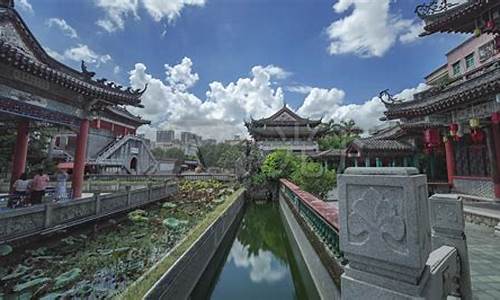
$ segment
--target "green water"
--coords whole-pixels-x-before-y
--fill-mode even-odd
[[[230,237],[229,242],[223,243],[214,259],[207,271],[211,274],[201,279],[210,281],[209,286],[203,293],[199,293],[191,298],[206,298],[218,300],[233,299],[241,300],[250,299],[254,300],[269,299],[318,299],[317,293],[302,263],[293,255],[290,241],[286,233],[278,205],[269,203],[270,204],[254,204],[248,205],[234,237]]]

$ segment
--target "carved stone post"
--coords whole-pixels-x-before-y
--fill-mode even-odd
[[[426,262],[431,252],[431,233],[429,220],[426,175],[418,175],[417,168],[349,168],[338,179],[340,222],[340,247],[349,262],[341,279],[342,299],[412,299],[424,297],[423,291],[429,277],[425,276]]]
[[[101,210],[101,203],[100,194],[101,193],[98,192],[94,193],[95,203],[95,214],[98,215],[100,214]]]
[[[125,187],[127,194],[127,207],[130,207],[131,205],[131,187],[132,186],[128,185]]]
[[[461,299],[468,300],[472,298],[470,275],[470,270],[467,247],[466,237],[464,231],[465,222],[463,212],[463,205],[462,201],[457,195],[449,194],[435,194],[429,198],[430,204],[431,223],[432,233],[432,248],[437,249],[444,246],[456,247],[460,261],[460,277],[458,282]]]
[[[52,224],[52,220],[53,210],[54,204],[52,203],[49,203],[45,204],[45,206],[46,210],[45,211],[45,217],[44,228],[49,228]]]

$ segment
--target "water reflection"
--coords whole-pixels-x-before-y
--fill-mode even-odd
[[[257,255],[250,254],[247,247],[242,245],[240,241],[236,240],[232,247],[228,261],[228,263],[234,263],[236,267],[245,268],[249,269],[249,276],[252,282],[258,283],[264,281],[271,283],[283,279],[288,271],[285,265],[277,264],[275,259],[273,259],[273,252],[259,250]]]
[[[223,267],[218,276],[214,276],[215,286],[211,295],[211,299],[254,299],[308,299],[315,298],[306,296],[305,281],[298,267],[294,257],[276,204],[264,204],[262,205],[249,205],[242,220],[235,239],[228,254]]]

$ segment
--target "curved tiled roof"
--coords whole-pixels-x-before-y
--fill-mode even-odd
[[[96,99],[108,102],[114,104],[123,104],[137,106],[141,106],[140,101],[140,97],[144,91],[134,90],[130,88],[123,89],[122,87],[104,79],[98,80],[93,79],[95,73],[87,71],[83,62],[81,72],[75,70],[57,61],[48,55],[33,35],[19,15],[13,8],[4,4],[0,6],[0,22],[2,34],[0,34],[0,62],[4,64],[12,67],[20,71],[57,85],[76,94],[81,95],[90,99]]]
[[[428,0],[430,3],[417,6],[415,11],[419,17],[425,21],[424,31],[425,29],[423,36],[437,32],[443,32],[472,33],[476,28],[476,20],[482,19],[483,15],[488,15],[488,11],[500,5],[499,1],[483,0],[470,0],[459,5],[445,2],[444,1]],[[500,33],[500,29],[497,26],[491,30],[487,30],[483,29],[483,32],[496,33]]]
[[[411,144],[397,140],[381,139],[370,137],[371,138],[358,139],[354,140],[351,145],[357,149],[363,151],[371,151],[375,152],[382,151],[411,152],[414,151],[414,147]]]
[[[384,113],[388,119],[395,119],[403,117],[414,117],[428,115],[437,112],[446,111],[458,106],[466,104],[471,104],[471,101],[480,100],[486,96],[500,93],[500,66],[498,62],[492,66],[491,70],[485,69],[483,73],[473,78],[457,84],[453,84],[443,89],[435,88],[416,95],[415,100],[397,103],[386,104],[387,111]]]

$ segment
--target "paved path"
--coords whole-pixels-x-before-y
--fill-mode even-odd
[[[468,241],[469,256],[470,264],[474,299],[487,300],[500,299],[500,237],[494,235],[494,230],[489,227],[468,223],[466,225],[466,233]]]

